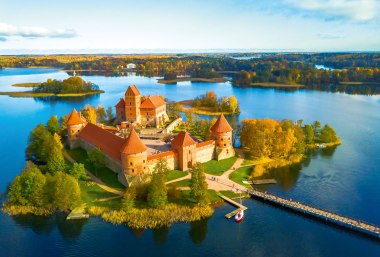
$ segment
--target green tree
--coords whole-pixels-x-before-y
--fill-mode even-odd
[[[124,211],[128,211],[134,208],[135,204],[136,194],[136,188],[132,186],[132,187],[127,188],[127,189],[124,194],[122,201],[122,208]]]
[[[78,179],[84,180],[88,180],[88,175],[87,177],[86,171],[84,165],[85,164],[79,163],[74,163],[69,171],[69,174],[74,177]]]
[[[54,134],[50,147],[49,152],[47,159],[47,169],[49,173],[54,174],[59,171],[65,171],[66,167],[64,157],[62,152],[63,146],[61,142],[60,138],[58,134]]]
[[[46,138],[50,137],[51,135],[48,130],[47,130],[43,124],[38,124],[30,133],[28,141],[28,145],[26,150],[26,154],[29,158],[34,157],[38,159],[38,160],[42,160],[45,161],[43,157],[43,148],[42,146]]]
[[[148,204],[150,207],[157,208],[163,207],[167,202],[167,191],[166,184],[165,175],[169,169],[168,168],[166,160],[165,160],[161,158],[155,166],[154,169],[153,173],[152,180],[148,189],[148,194],[147,198]]]
[[[89,152],[88,155],[88,159],[94,168],[96,172],[100,169],[104,168],[106,164],[106,159],[104,154],[99,148],[95,148]]]
[[[312,126],[308,124],[304,127],[305,140],[307,144],[310,144],[314,143],[314,130]]]
[[[20,175],[15,178],[13,182],[10,186],[8,192],[9,202],[16,205],[21,205],[40,206],[44,205],[45,201],[44,194],[44,187],[46,180],[45,176],[41,172],[36,165],[31,162],[27,162],[23,171]]]
[[[54,207],[60,210],[65,211],[71,210],[77,206],[82,202],[81,197],[80,187],[78,181],[73,177],[65,173],[61,172],[57,172],[54,176],[50,176],[48,179],[46,189],[50,197],[50,200]]]
[[[105,109],[102,105],[98,105],[97,110],[96,108],[97,119],[99,123],[104,123],[106,120],[106,115],[107,117]]]
[[[52,134],[50,135],[54,135],[55,133],[59,133],[61,128],[57,116],[52,116],[48,121],[46,126],[48,131]]]
[[[106,109],[106,113],[107,119],[109,122],[113,120],[114,118],[114,114],[111,106],[110,106]]]
[[[328,143],[335,142],[339,139],[338,138],[335,131],[332,127],[327,124],[326,124],[322,130],[321,129],[320,142],[324,143]]]
[[[320,121],[315,121],[312,126],[313,126],[314,134],[315,136],[319,137],[321,132],[321,125]]]
[[[208,192],[208,186],[206,181],[204,169],[204,165],[200,163],[198,163],[192,168],[191,173],[190,189],[191,188],[190,194],[193,199],[200,205],[204,205],[209,203]]]

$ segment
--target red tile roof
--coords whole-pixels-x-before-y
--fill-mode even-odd
[[[196,147],[199,148],[205,146],[207,146],[215,143],[214,142],[213,140],[207,140],[209,141],[205,141],[203,142],[197,143]]]
[[[73,110],[70,115],[68,119],[66,124],[69,125],[76,125],[81,124],[86,122],[84,118],[82,118],[76,110],[77,109],[73,109]]]
[[[155,109],[161,106],[166,105],[166,103],[163,99],[162,97],[158,96],[150,96],[150,97],[146,99],[146,100],[142,102],[140,108],[145,109]]]
[[[173,151],[168,151],[164,152],[148,156],[147,158],[148,162],[149,160],[153,160],[166,157],[173,156],[175,155],[175,152]]]
[[[121,152],[127,154],[132,154],[141,153],[147,151],[147,148],[141,140],[138,135],[134,129],[132,129],[131,132],[122,147]]]
[[[187,132],[182,131],[172,140],[171,144],[173,149],[177,149],[179,148],[188,146],[196,144],[196,143]]]
[[[122,97],[115,107],[118,108],[123,108],[124,110],[125,106],[125,101]]]
[[[97,147],[101,150],[106,154],[116,160],[121,160],[121,156],[120,151],[125,141],[124,139],[117,136],[93,124],[89,123],[83,128],[84,129],[80,132],[79,136],[91,144]]]
[[[134,86],[129,86],[126,92],[126,94],[131,93],[136,96],[140,95],[140,93],[136,86],[137,85],[132,85]]]
[[[214,132],[218,132],[220,133],[225,132],[229,132],[233,131],[233,130],[226,119],[225,118],[223,114],[218,118],[218,119],[214,125],[212,126],[211,131]]]

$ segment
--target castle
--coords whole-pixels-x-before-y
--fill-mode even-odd
[[[189,169],[198,162],[203,163],[213,159],[220,160],[234,156],[235,152],[232,143],[232,129],[223,115],[221,115],[211,129],[213,139],[208,141],[199,142],[195,141],[189,133],[184,131],[175,136],[171,142],[170,150],[164,152],[151,154],[148,153],[148,148],[140,138],[136,131],[132,128],[127,138],[123,138],[109,131],[103,127],[87,122],[74,108],[69,117],[67,123],[68,143],[71,148],[81,147],[87,151],[98,148],[105,154],[107,167],[118,174],[119,181],[128,187],[128,177],[136,174],[143,173],[151,174],[158,161],[162,158],[166,160],[170,170],[177,169],[184,171]],[[148,120],[156,124],[160,124],[167,118],[166,109],[166,103],[162,100],[164,104],[156,106],[152,109],[151,115],[143,115],[140,111],[147,110],[140,105],[140,93],[135,86],[130,86],[127,91],[124,99],[122,99],[116,107],[117,113],[119,110],[119,118],[138,124]],[[147,101],[157,103],[162,103],[155,98],[147,98],[143,103]],[[120,103],[124,100],[124,108]]]
[[[123,99],[122,97],[116,106],[116,117],[118,123],[126,122],[134,124],[139,124],[143,126],[159,127],[164,125],[169,118],[166,112],[166,103],[162,97],[158,96],[151,96],[147,98],[141,102],[141,96],[139,91],[135,85],[133,86],[129,86]]]

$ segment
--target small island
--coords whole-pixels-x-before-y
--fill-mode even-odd
[[[176,102],[171,102],[168,107],[171,110],[177,112],[192,113],[201,115],[218,116],[222,114],[228,115],[232,115],[239,114],[240,112],[239,104],[237,99],[235,96],[223,97],[218,98],[215,92],[207,91],[205,95],[202,95],[192,100],[187,100]]]
[[[74,97],[104,93],[104,91],[99,89],[99,86],[89,82],[84,81],[81,77],[75,76],[74,77],[70,77],[62,81],[53,79],[49,79],[45,82],[41,83],[26,83],[14,84],[11,86],[18,87],[33,87],[32,91],[14,92],[0,92],[0,95],[7,95],[13,97],[48,97],[52,96],[63,97]]]

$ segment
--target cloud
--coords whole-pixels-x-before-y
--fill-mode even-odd
[[[308,15],[316,15],[324,17],[325,20],[348,20],[360,22],[364,22],[373,20],[378,17],[379,13],[380,5],[380,0],[318,0],[320,1],[312,0],[305,0],[301,1],[295,0],[283,0],[284,4],[286,4],[290,7],[302,12]]]
[[[8,37],[19,36],[25,38],[41,38],[45,37],[54,38],[72,38],[77,36],[76,32],[71,29],[49,29],[41,27],[36,27],[22,26],[20,27],[0,22],[0,41],[6,41]]]

